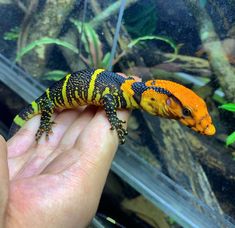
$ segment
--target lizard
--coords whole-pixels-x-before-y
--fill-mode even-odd
[[[41,114],[40,125],[35,136],[37,142],[45,132],[47,139],[52,132],[52,126],[54,123],[51,119],[53,112],[62,111],[66,109],[75,109],[79,106],[90,105],[100,106],[104,108],[106,114],[111,126],[111,130],[116,130],[121,144],[125,143],[125,135],[127,135],[127,131],[124,126],[125,121],[120,120],[117,116],[117,109],[126,109],[130,110],[137,109],[141,109],[152,115],[166,118],[179,120],[181,123],[198,132],[205,135],[214,135],[216,131],[206,105],[205,101],[189,88],[175,82],[167,80],[149,80],[145,82],[141,82],[132,77],[126,78],[116,73],[102,69],[87,69],[68,74],[62,79],[54,83],[51,87],[47,88],[43,94],[26,107],[14,118],[13,123],[10,129],[10,136],[14,135],[25,123],[29,119],[36,115]]]

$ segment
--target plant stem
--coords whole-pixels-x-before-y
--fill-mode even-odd
[[[116,13],[117,13],[121,5],[121,1],[117,1],[108,7],[94,18],[94,19],[90,21],[90,25],[94,28],[98,27],[100,25],[111,16]],[[126,3],[126,7],[127,7],[134,3],[138,1],[139,0],[128,0]]]

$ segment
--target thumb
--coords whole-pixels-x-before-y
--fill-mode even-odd
[[[1,224],[2,226],[4,222],[5,212],[7,206],[8,196],[9,180],[9,176],[7,160],[7,147],[5,139],[0,135],[0,227],[2,227]]]

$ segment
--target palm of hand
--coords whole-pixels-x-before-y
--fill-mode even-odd
[[[56,125],[53,128],[53,134],[47,142],[43,137],[36,146],[34,135],[39,125],[39,116],[33,117],[8,143],[8,160],[10,180],[9,197],[8,203],[6,211],[7,215],[7,225],[10,227],[40,227],[46,224],[50,227],[74,227],[78,225],[82,227],[86,226],[94,214],[96,210],[109,168],[118,144],[118,139],[115,131],[110,131],[110,125],[103,111],[97,110],[93,107],[89,107],[84,110],[75,111],[71,110],[58,114],[55,118]],[[122,119],[127,119],[127,112],[123,111],[119,113]]]

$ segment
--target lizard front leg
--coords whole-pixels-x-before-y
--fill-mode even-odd
[[[103,99],[103,103],[106,114],[111,125],[111,130],[112,130],[116,129],[119,139],[119,140],[122,145],[125,141],[125,134],[126,136],[128,132],[127,131],[123,126],[124,123],[126,123],[126,121],[123,121],[118,118],[117,115],[116,111],[117,107],[116,102],[114,98],[111,94],[106,94]]]
[[[41,106],[41,114],[40,125],[38,130],[35,136],[37,142],[41,137],[44,132],[46,133],[46,139],[50,138],[49,137],[49,134],[53,133],[52,129],[52,125],[55,123],[52,121],[51,120],[52,114],[54,113],[54,109],[55,107],[52,101],[48,100],[45,100]]]

